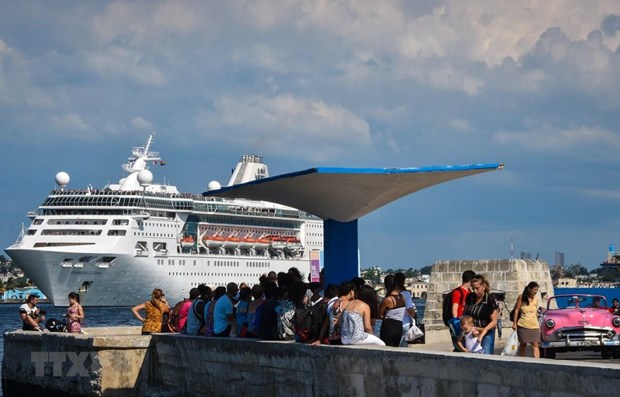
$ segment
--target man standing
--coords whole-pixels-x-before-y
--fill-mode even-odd
[[[464,309],[466,296],[470,293],[470,282],[476,274],[471,270],[467,270],[462,273],[462,284],[453,290],[451,298],[452,312],[452,318],[448,323],[452,342],[456,351],[460,351],[457,344],[459,335],[461,334],[460,319],[462,317]]]
[[[221,337],[229,337],[234,319],[233,300],[238,291],[238,287],[236,283],[232,282],[227,285],[227,293],[216,301],[213,312],[213,328],[214,336]]]
[[[19,311],[20,317],[22,321],[22,330],[37,331],[42,331],[39,324],[46,319],[44,315],[36,305],[39,299],[37,295],[32,294],[27,297],[26,303],[20,306]]]

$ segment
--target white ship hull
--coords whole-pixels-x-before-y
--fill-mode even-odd
[[[53,252],[34,249],[9,248],[5,250],[31,279],[36,280],[36,284],[52,303],[58,306],[68,306],[68,294],[73,291],[79,291],[82,304],[86,306],[132,306],[149,299],[151,293],[154,288],[162,288],[172,304],[188,296],[189,289],[203,283],[212,287],[225,285],[229,282],[244,282],[250,285],[257,283],[260,276],[270,271],[285,272],[291,267],[296,267],[306,275],[310,273],[310,263],[308,259],[299,260],[275,259],[263,257],[257,257],[179,254],[167,256],[164,264],[157,265],[157,257],[144,257],[122,254],[101,253],[101,256],[113,255],[117,258],[110,265],[93,262],[85,263],[67,263],[62,261],[68,257],[92,255],[92,251],[76,252]]]

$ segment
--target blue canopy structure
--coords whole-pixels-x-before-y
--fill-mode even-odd
[[[407,195],[434,185],[460,178],[503,168],[503,163],[422,167],[418,168],[341,168],[319,167],[226,187],[216,190],[202,193],[206,196],[253,199],[274,202],[296,208],[318,216],[324,220],[324,274],[326,283],[339,283],[352,278],[358,275],[358,243],[357,220],[368,213]]]

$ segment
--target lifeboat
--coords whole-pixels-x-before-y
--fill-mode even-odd
[[[286,248],[286,242],[283,237],[279,236],[269,236],[270,244],[273,249],[282,249]]]
[[[218,248],[222,246],[225,240],[225,238],[220,236],[207,236],[203,238],[203,241],[206,246],[210,248]]]
[[[225,237],[223,244],[221,245],[225,248],[237,248],[239,245],[241,241],[241,239],[236,237],[227,237],[226,239]]]
[[[253,238],[241,238],[239,244],[239,248],[248,249],[249,249],[253,248],[257,240]]]
[[[302,248],[302,245],[298,237],[288,236],[290,237],[285,237],[286,243],[286,248],[287,248],[294,251]]]
[[[189,247],[193,247],[195,243],[193,236],[186,236],[181,239],[180,244],[181,246],[186,248]]]
[[[254,248],[259,249],[266,249],[270,244],[270,240],[266,238],[259,238],[257,239],[256,239],[254,244]]]

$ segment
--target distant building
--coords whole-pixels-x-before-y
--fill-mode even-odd
[[[0,283],[1,281],[4,285],[8,280],[10,278],[14,278],[14,276],[10,273],[0,273]]]
[[[415,281],[411,283],[410,282],[409,290],[414,298],[420,298],[425,299],[428,291],[428,282],[420,281]]]
[[[577,286],[577,280],[573,278],[559,278],[557,281],[557,287],[560,288],[576,288]]]
[[[16,300],[25,301],[29,295],[38,295],[40,300],[47,300],[46,296],[36,287],[27,287],[23,288],[19,288],[12,290],[8,290],[3,293],[2,300]]]

